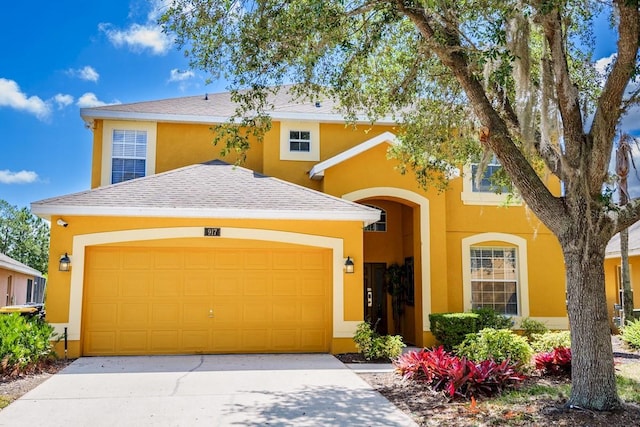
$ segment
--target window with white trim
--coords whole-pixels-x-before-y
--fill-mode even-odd
[[[516,248],[510,247],[470,247],[471,286],[472,308],[491,308],[501,314],[518,316],[519,312],[518,301],[518,264]]]
[[[112,155],[111,182],[112,184],[146,176],[147,143],[147,130],[114,129],[112,133]]]
[[[385,210],[377,206],[369,205],[364,205],[372,208],[377,209],[381,211],[380,215],[380,219],[376,222],[368,225],[364,228],[364,231],[371,232],[387,232],[387,214]]]
[[[310,152],[311,148],[311,131],[289,130],[289,150],[293,152]]]
[[[496,193],[496,190],[500,190],[501,194],[510,191],[506,186],[499,188],[492,181],[492,176],[502,167],[495,154],[485,167],[484,172],[480,180],[478,182],[477,176],[480,165],[477,163],[471,163],[471,172],[472,192],[476,193],[480,192],[489,193]]]

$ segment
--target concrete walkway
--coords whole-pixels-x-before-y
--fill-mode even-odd
[[[324,354],[303,354],[299,355],[229,355],[110,357],[81,358],[0,412],[0,426],[165,426],[415,426],[411,420],[333,356]]]

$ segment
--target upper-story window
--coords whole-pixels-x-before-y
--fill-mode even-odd
[[[380,218],[377,222],[370,224],[364,228],[364,231],[375,232],[387,232],[387,215],[385,210],[379,207],[371,205],[364,205],[372,208],[377,209],[381,211]]]
[[[280,139],[279,143],[280,147],[279,160],[293,161],[316,162],[320,160],[320,127],[319,122],[313,121],[291,121],[285,120],[280,122]]]
[[[505,204],[514,205],[520,205],[521,201],[517,196],[513,197],[508,187],[500,185],[499,180],[495,179],[494,175],[501,172],[502,166],[494,155],[485,168],[480,180],[477,179],[480,167],[478,163],[472,163],[465,166],[463,177],[463,190],[461,194],[461,198],[464,204],[471,205],[501,205]]]
[[[492,176],[501,169],[501,165],[498,159],[494,155],[490,161],[485,167],[484,172],[480,180],[478,180],[479,164],[475,163],[471,164],[472,180],[472,192],[485,192],[496,193],[496,191],[504,193],[504,192],[508,192],[508,188],[504,186],[500,187],[492,180]]]
[[[311,144],[311,134],[309,131],[305,131],[291,130],[289,133],[289,147],[290,151],[301,152],[309,152]]]
[[[114,129],[112,135],[112,154],[111,183],[116,183],[145,176],[146,170],[147,146],[147,131],[143,130],[132,130]]]

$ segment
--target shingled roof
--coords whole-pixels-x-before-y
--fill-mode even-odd
[[[237,105],[232,101],[230,92],[218,93],[125,104],[117,104],[98,107],[84,108],[80,110],[82,118],[87,122],[97,119],[130,120],[146,120],[162,122],[203,123],[220,123],[225,122],[234,115]],[[274,106],[268,113],[273,120],[310,120],[326,122],[344,122],[344,116],[337,111],[334,101],[327,99],[312,101],[293,100],[292,96],[289,91],[291,85],[281,86],[276,95],[269,95],[268,102]],[[382,119],[377,122],[383,124],[395,124],[392,119]],[[361,121],[370,121],[363,116]]]
[[[635,256],[640,255],[640,222],[637,222],[628,229],[629,240],[628,241],[629,256]],[[605,250],[605,258],[617,258],[621,256],[620,237],[619,233],[612,237]]]
[[[204,218],[240,218],[263,219],[361,221],[368,225],[380,219],[377,210],[278,179],[262,175],[245,168],[234,166],[219,160],[215,160],[169,171],[73,194],[38,201],[31,204],[32,212],[47,219],[54,215],[181,217]]]

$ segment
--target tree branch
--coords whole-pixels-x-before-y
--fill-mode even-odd
[[[602,182],[606,176],[611,155],[616,128],[624,108],[621,108],[625,89],[635,70],[640,34],[640,14],[638,10],[638,1],[622,0],[616,0],[615,3],[619,9],[618,42],[618,54],[599,98],[592,126],[589,135],[593,142],[592,154],[589,167],[590,185],[593,191],[597,185],[599,190]]]
[[[416,26],[418,30],[429,43],[431,48],[445,66],[450,69],[463,88],[473,108],[476,115],[484,126],[489,129],[489,135],[485,143],[496,155],[524,199],[535,213],[547,226],[558,234],[562,231],[558,222],[558,218],[565,217],[564,206],[560,200],[555,198],[541,180],[529,162],[515,144],[511,138],[505,121],[492,106],[480,82],[470,69],[463,49],[456,35],[449,32],[432,17],[423,10],[405,7],[402,1],[398,0],[397,4],[400,11],[408,17]]]
[[[579,168],[582,147],[585,140],[584,136],[582,115],[581,114],[578,89],[573,84],[570,77],[564,44],[560,11],[556,8],[543,15],[539,15],[538,18],[543,28],[548,44],[552,62],[551,66],[556,86],[556,91],[560,113],[562,118],[565,148],[565,159],[572,168]]]

